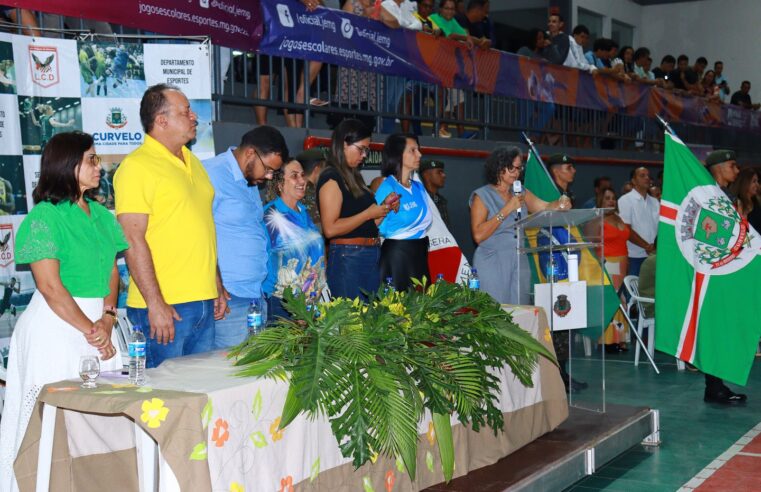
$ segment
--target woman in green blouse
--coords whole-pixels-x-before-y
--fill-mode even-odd
[[[16,235],[15,260],[17,264],[30,264],[37,288],[27,308],[19,318],[12,336],[8,363],[6,397],[0,432],[0,489],[10,488],[13,479],[12,464],[23,437],[38,394],[43,385],[60,380],[79,377],[79,357],[85,355],[99,355],[102,371],[122,369],[121,358],[112,339],[119,279],[115,262],[116,254],[128,247],[120,227],[111,213],[91,197],[100,183],[100,158],[95,153],[92,136],[79,132],[57,134],[47,143],[41,157],[40,179],[33,193],[35,206],[21,224]]]

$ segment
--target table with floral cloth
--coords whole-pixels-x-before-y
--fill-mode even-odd
[[[34,490],[43,404],[57,406],[50,490],[80,491],[112,489],[138,490],[134,422],[142,428],[159,444],[163,464],[160,468],[162,488],[195,491],[279,491],[310,490],[339,491],[389,491],[418,490],[444,481],[434,432],[429,413],[419,424],[420,439],[416,480],[412,483],[398,460],[377,456],[356,471],[349,460],[342,457],[327,419],[321,417],[311,421],[302,414],[283,430],[277,430],[288,387],[287,382],[235,377],[236,370],[220,351],[165,361],[160,368],[148,370],[149,386],[137,388],[123,380],[102,378],[97,390],[80,389],[78,382],[65,381],[46,386],[40,395],[15,466],[21,490]],[[476,433],[452,419],[455,454],[455,477],[493,463],[558,426],[568,415],[567,400],[557,367],[541,357],[533,378],[534,388],[524,388],[508,369],[502,369],[500,407],[504,412],[505,430],[495,435],[489,428]],[[514,320],[552,351],[545,311],[532,307],[505,306],[513,312]]]

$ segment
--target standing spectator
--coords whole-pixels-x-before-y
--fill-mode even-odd
[[[693,71],[695,72],[699,80],[703,78],[705,70],[708,64],[707,58],[701,56],[697,58],[695,63],[693,67]]]
[[[417,137],[410,134],[392,134],[387,139],[384,146],[381,173],[385,178],[375,193],[375,200],[378,205],[391,204],[391,210],[379,227],[379,233],[384,238],[380,257],[380,272],[381,280],[391,278],[395,289],[399,291],[407,290],[412,284],[411,279],[431,278],[428,268],[428,239],[426,235],[432,221],[431,213],[428,207],[427,192],[422,182],[418,180],[413,180],[413,174],[419,169],[421,155]]]
[[[611,64],[611,58],[614,48],[614,44],[612,40],[604,38],[599,38],[594,43],[591,51],[586,52],[585,57],[588,63],[596,67],[599,73],[613,75],[617,75],[622,72],[618,69],[614,69]]]
[[[569,39],[569,49],[568,54],[563,64],[565,66],[587,71],[591,73],[598,69],[588,61],[585,56],[584,51],[589,39],[590,34],[588,28],[583,25],[578,25],[573,30],[572,35]]]
[[[661,79],[669,82],[670,73],[675,69],[676,59],[671,55],[667,55],[663,57],[659,66],[652,70],[654,76],[656,80]]]
[[[322,229],[319,210],[316,201],[316,186],[320,175],[326,164],[326,156],[324,151],[318,148],[314,148],[302,152],[296,156],[296,160],[301,164],[306,180],[305,196],[299,201],[307,211],[318,230],[322,234]]]
[[[731,104],[740,106],[746,109],[753,110],[758,110],[761,104],[757,103],[756,104],[752,103],[749,93],[751,87],[751,83],[746,80],[741,83],[741,87],[739,91],[735,92],[732,96],[730,102]]]
[[[185,145],[196,137],[197,117],[184,94],[177,88],[164,84],[157,84],[147,89],[140,103],[140,115],[145,134],[145,142],[123,160],[114,177],[116,213],[130,246],[125,256],[131,276],[127,301],[127,314],[132,323],[141,327],[147,339],[147,367],[157,367],[164,359],[212,350],[214,340],[214,319],[222,317],[226,309],[226,295],[218,273],[215,231],[212,213],[213,187],[201,163]]]
[[[303,169],[296,159],[287,163],[270,184],[276,190],[277,198],[265,205],[264,218],[268,235],[268,260],[267,277],[262,286],[267,298],[267,307],[270,323],[279,318],[290,318],[290,315],[283,305],[283,293],[288,290],[308,296],[314,296],[319,299],[326,285],[325,274],[325,249],[324,240],[300,200],[304,198],[306,189],[306,181]]]
[[[736,198],[736,205],[738,213],[744,218],[748,219],[751,225],[758,232],[757,226],[761,225],[756,221],[759,217],[758,208],[758,199],[759,185],[758,176],[756,170],[752,168],[744,168],[739,173],[738,177],[729,187],[730,191]]]
[[[263,207],[257,185],[272,179],[289,155],[284,138],[277,129],[269,126],[260,126],[243,135],[238,147],[233,147],[203,163],[214,188],[214,196],[212,210],[216,232],[219,271],[224,285],[230,296],[228,301],[229,315],[216,322],[214,345],[215,349],[227,348],[243,342],[248,335],[246,323],[247,310],[250,302],[257,299],[263,307],[262,285],[267,275],[267,259],[268,243],[263,218]]]
[[[631,229],[629,241],[627,243],[629,268],[628,275],[638,275],[642,262],[654,249],[653,243],[656,239],[659,217],[659,202],[647,193],[651,183],[649,171],[646,167],[640,167],[633,170],[630,176],[633,189],[619,199],[618,204],[620,216]]]
[[[624,46],[620,51],[619,55],[623,65],[624,72],[627,74],[634,74],[634,49],[630,46]]]
[[[95,153],[93,137],[80,131],[55,135],[42,151],[39,181],[33,192],[34,206],[19,227],[15,241],[15,264],[29,264],[36,284],[36,289],[28,305],[15,324],[9,347],[4,410],[0,422],[0,487],[3,491],[18,490],[13,465],[35,408],[34,404],[43,385],[79,377],[79,357],[83,355],[99,356],[102,371],[120,370],[122,365],[113,328],[115,321],[119,279],[115,261],[117,253],[128,247],[121,229],[110,212],[93,199],[93,192],[99,185],[100,157]],[[12,278],[10,285],[10,297],[15,282]]]
[[[699,95],[702,89],[698,86],[699,78],[695,71],[689,67],[689,58],[685,55],[680,55],[677,59],[677,68],[669,74],[669,79],[673,84],[675,89],[686,91]]]
[[[719,91],[719,97],[722,102],[726,102],[730,94],[730,90],[728,82],[726,78],[723,74],[723,69],[724,65],[722,61],[716,61],[714,64],[715,77],[715,81],[720,90]]]
[[[633,55],[634,64],[633,65],[633,77],[643,83],[662,86],[663,84],[662,79],[657,79],[652,71],[650,71],[650,65],[652,61],[650,57],[650,49],[643,47],[636,49]]]
[[[593,184],[594,194],[587,201],[582,204],[580,208],[588,209],[598,207],[597,203],[600,195],[603,191],[612,187],[612,183],[610,177],[606,176],[599,176],[594,179]]]
[[[389,210],[387,205],[380,206],[375,204],[373,195],[364,182],[359,167],[370,152],[370,130],[356,119],[345,119],[333,131],[329,164],[321,173],[316,188],[323,234],[329,241],[327,281],[333,297],[357,298],[364,291],[374,293],[380,284],[378,266],[380,254],[377,224],[385,217]]]
[[[518,55],[533,59],[543,59],[543,53],[546,47],[549,46],[549,39],[544,30],[536,28],[530,30],[527,44],[521,47],[517,52]]]
[[[455,4],[454,0],[441,0],[439,13],[431,15],[432,20],[441,28],[443,33],[447,38],[464,42],[471,50],[474,46],[474,42],[465,29],[459,24],[455,18]],[[465,95],[463,91],[459,89],[449,89],[447,92],[447,102],[445,110],[454,112],[454,117],[461,121],[464,117],[464,101]],[[438,135],[441,138],[451,138],[447,123],[441,123],[439,128]],[[463,125],[458,125],[458,132],[461,138],[466,136]]]
[[[615,192],[611,187],[602,189],[596,200],[596,207],[608,209],[603,217],[604,245],[603,249],[605,268],[617,293],[620,290],[628,269],[627,244],[630,234],[630,228],[622,219],[618,213],[617,198]],[[604,333],[602,342],[608,352],[617,352],[627,350],[625,346],[628,338],[628,327],[623,317],[616,311],[616,316],[606,329]],[[599,231],[599,224],[594,221],[589,224]]]
[[[409,0],[384,0],[381,4],[381,20],[386,26],[394,29],[399,28],[404,28],[414,30],[422,30],[422,22],[414,15],[416,8],[416,3]]]
[[[487,49],[491,47],[491,33],[489,23],[487,18],[489,11],[489,0],[468,0],[465,14],[456,14],[455,18],[460,25],[468,32],[475,45],[483,49]]]
[[[338,93],[336,98],[339,105],[362,111],[375,111],[376,98],[376,74],[339,66],[337,80]],[[334,129],[345,118],[354,118],[359,120],[372,132],[376,124],[376,117],[365,114],[358,114],[353,117],[349,115],[336,113],[330,113],[327,118],[328,125]],[[363,0],[348,0],[343,6],[343,11],[368,18],[372,18],[376,10]]]
[[[444,170],[444,161],[430,159],[428,160],[422,160],[420,166],[420,177],[429,195],[436,206],[444,223],[449,227],[450,226],[448,213],[447,200],[438,191],[445,186],[446,180],[446,174]]]
[[[705,164],[717,184],[733,203],[737,203],[739,197],[732,194],[730,188],[737,179],[740,172],[736,160],[735,152],[730,150],[715,150],[706,157]],[[743,402],[747,400],[746,394],[737,394],[732,391],[725,385],[721,379],[712,375],[705,374],[705,382],[704,401],[709,403],[730,404],[735,404]]]
[[[563,32],[564,26],[564,20],[563,16],[557,13],[551,13],[548,19],[548,28],[550,40],[550,44],[545,50],[543,55],[549,62],[562,65],[567,58],[570,48],[570,36]]]
[[[712,70],[708,70],[704,75],[700,82],[703,97],[710,98],[708,99],[719,101],[719,95],[720,89],[715,83],[715,72]]]

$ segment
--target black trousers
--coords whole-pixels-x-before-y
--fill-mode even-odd
[[[724,390],[725,386],[722,379],[716,377],[705,373],[705,385],[706,391],[710,393],[715,394]]]
[[[387,278],[391,277],[394,288],[398,291],[405,291],[412,285],[411,278],[422,279],[423,275],[431,282],[428,264],[428,237],[419,239],[399,240],[388,239],[384,240],[381,249],[379,265],[381,283],[385,284]]]

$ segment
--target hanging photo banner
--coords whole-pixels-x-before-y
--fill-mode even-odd
[[[0,348],[12,330],[16,319],[26,306],[36,286],[28,267],[15,269],[14,242],[19,225],[33,205],[32,193],[39,180],[41,155],[47,143],[55,134],[77,130],[93,135],[95,149],[101,160],[101,177],[96,199],[109,209],[114,209],[113,175],[124,157],[144,143],[144,133],[139,114],[140,100],[147,87],[159,83],[168,83],[179,87],[190,99],[191,109],[198,114],[197,139],[189,145],[200,159],[213,156],[212,116],[209,44],[145,44],[95,40],[79,41],[0,34],[0,289],[2,296],[0,307]]]

